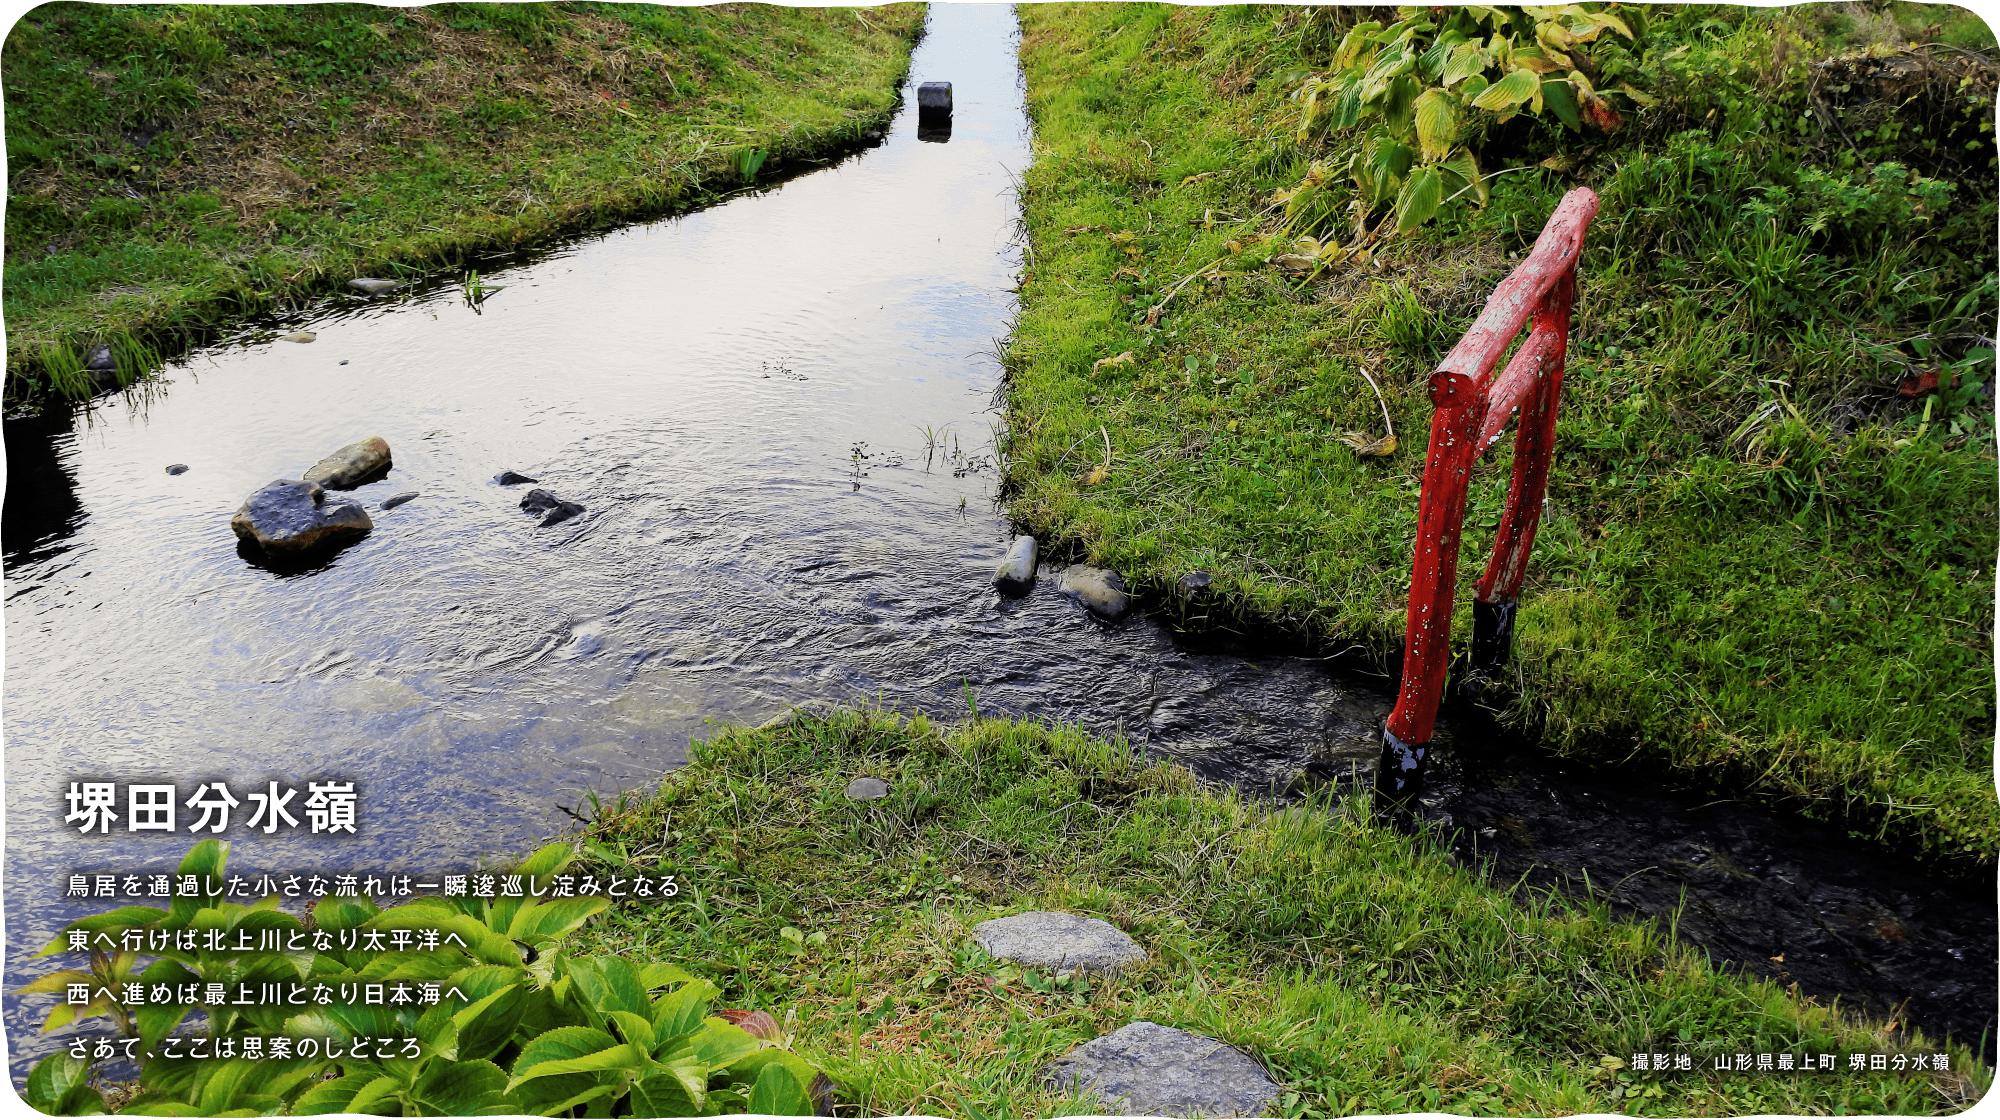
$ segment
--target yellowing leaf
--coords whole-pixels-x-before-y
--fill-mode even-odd
[[[1475,43],[1465,43],[1456,48],[1445,64],[1440,79],[1441,84],[1448,87],[1484,70],[1487,61]]]
[[[1096,361],[1092,368],[1093,372],[1099,369],[1107,367],[1129,366],[1135,364],[1137,359],[1134,352],[1129,350],[1115,356],[1103,358]]]
[[[1360,431],[1347,431],[1334,435],[1336,440],[1351,448],[1357,455],[1365,457],[1388,457],[1397,449],[1397,438],[1392,434],[1377,438],[1366,432]]]
[[[1512,109],[1531,99],[1540,90],[1540,79],[1533,71],[1523,68],[1516,68],[1499,81],[1490,86],[1471,103],[1476,107],[1498,112]]]
[[[1102,483],[1108,475],[1108,469],[1102,465],[1097,465],[1083,480],[1083,486],[1093,486]]]
[[[1412,229],[1430,220],[1436,213],[1442,202],[1442,183],[1438,169],[1433,166],[1420,169],[1411,174],[1405,183],[1396,203],[1397,229],[1402,230]]]
[[[1423,157],[1428,160],[1441,159],[1449,152],[1456,140],[1458,128],[1457,101],[1453,95],[1441,89],[1425,90],[1417,99],[1414,108],[1414,121]]]

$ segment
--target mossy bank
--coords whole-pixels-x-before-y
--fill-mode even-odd
[[[401,279],[478,254],[608,222],[645,217],[739,186],[772,168],[854,147],[863,132],[885,127],[923,22],[922,5],[816,9],[747,4],[685,7],[585,2],[553,4],[457,4],[396,8],[349,4],[245,6],[45,4],[16,22],[1,53],[9,173],[4,284],[9,399],[88,393],[83,361],[91,347],[110,346],[128,378],[168,352],[250,312],[280,310],[361,274]]]
[[[1557,896],[1517,896],[1434,848],[1372,823],[1365,797],[1345,804],[1324,797],[1282,811],[1201,785],[1186,769],[1078,732],[992,719],[951,726],[849,710],[762,729],[722,729],[655,790],[607,805],[581,836],[581,859],[605,868],[673,872],[684,893],[671,904],[620,908],[578,934],[575,952],[673,961],[722,986],[724,1006],[769,1010],[800,1053],[837,1082],[837,1115],[1060,1116],[1103,1111],[1042,1081],[1044,1066],[1087,1040],[1143,1019],[1214,1037],[1256,1058],[1280,1084],[1274,1115],[1309,1116],[1436,1111],[1495,1116],[1615,1112],[1654,1115],[1950,1113],[1985,1092],[1989,1075],[1970,1050],[1951,1047],[1948,1073],[1732,1074],[1712,1068],[1720,1051],[1787,1053],[1895,1053],[1945,1049],[1918,1037],[1857,1024],[1771,984],[1723,975],[1660,929],[1615,921],[1603,909]],[[980,921],[1049,909],[1102,918],[1131,934],[1148,957],[1117,975],[1063,979],[991,959],[970,937]],[[1641,1051],[1689,1055],[1690,1071],[1638,1072],[1627,1065]],[[887,796],[858,802],[844,791],[859,776],[881,780]]]
[[[1564,752],[1646,758],[1919,848],[1991,861],[2000,843],[1992,767],[1996,472],[1990,395],[1995,282],[1991,32],[1958,9],[1615,7],[1619,37],[1586,5],[1572,27],[1597,26],[1595,80],[1623,89],[1615,132],[1518,111],[1460,116],[1460,131],[1424,141],[1476,152],[1490,200],[1467,188],[1414,215],[1380,182],[1383,127],[1307,104],[1338,73],[1357,23],[1393,23],[1395,12],[1089,4],[1023,6],[1023,57],[1037,153],[1021,194],[1032,249],[1008,363],[1008,484],[1013,516],[1054,548],[1107,564],[1197,625],[1274,624],[1328,641],[1365,643],[1391,664],[1400,643],[1430,405],[1425,380],[1570,187],[1588,184],[1604,199],[1587,244],[1547,511],[1530,563],[1508,683],[1513,720]],[[1508,481],[1508,442],[1474,478],[1460,571],[1459,649]],[[1892,114],[1868,74],[1895,70],[1939,77]],[[1351,447],[1385,435],[1384,408],[1402,445],[1384,457]],[[1173,592],[1194,570],[1213,576],[1205,597]],[[1473,18],[1440,8],[1410,35]],[[1407,72],[1435,77],[1450,43]]]

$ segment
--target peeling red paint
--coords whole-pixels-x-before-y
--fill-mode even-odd
[[[1430,377],[1434,411],[1422,488],[1408,612],[1402,685],[1386,729],[1408,745],[1429,743],[1449,661],[1450,622],[1470,467],[1495,439],[1516,407],[1520,412],[1510,491],[1490,562],[1474,593],[1483,603],[1511,602],[1517,597],[1538,524],[1545,493],[1575,288],[1576,268],[1587,228],[1600,206],[1595,192],[1582,188],[1569,192],[1555,210],[1528,258],[1497,286],[1478,319]],[[1533,331],[1496,382],[1492,369],[1532,316]]]

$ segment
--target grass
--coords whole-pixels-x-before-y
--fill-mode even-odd
[[[1267,265],[1300,233],[1341,237],[1339,205],[1281,229],[1272,194],[1346,162],[1348,136],[1301,145],[1290,90],[1329,55],[1351,13],[1055,3],[1023,7],[1023,58],[1037,152],[1021,193],[1031,248],[1017,329],[1008,349],[1007,488],[1012,513],[1052,552],[1110,565],[1190,625],[1279,627],[1328,641],[1362,642],[1397,665],[1429,407],[1424,380],[1572,185],[1588,183],[1604,198],[1586,249],[1548,509],[1532,556],[1511,669],[1511,720],[1571,755],[1660,759],[1693,784],[1750,790],[1915,850],[1991,861],[2000,850],[2000,811],[1992,776],[1996,463],[1990,390],[1995,278],[1990,82],[1952,94],[1922,123],[1876,118],[1847,145],[1822,134],[1803,104],[1813,59],[1856,44],[1858,9],[1649,9],[1647,80],[1662,97],[1623,133],[1585,145],[1525,116],[1485,144],[1494,199],[1306,277]],[[1505,496],[1510,440],[1474,475],[1460,573],[1459,642]],[[1367,374],[1380,387],[1402,446],[1388,458],[1360,458],[1334,436],[1384,431]],[[1169,592],[1189,570],[1213,575],[1212,594],[1192,601]],[[1952,387],[1906,399],[1898,388],[1928,369]],[[1102,427],[1110,432],[1109,469],[1092,453]],[[1958,9],[1894,8],[1905,22]]]
[[[611,868],[672,869],[684,891],[673,904],[614,910],[579,934],[573,951],[672,960],[722,985],[724,1006],[766,1010],[785,1025],[795,1048],[838,1081],[838,1115],[1060,1116],[1099,1110],[1039,1083],[1038,1071],[1078,1043],[1145,1019],[1216,1037],[1259,1060],[1283,1087],[1277,1111],[1293,1117],[1440,1110],[1473,1115],[1553,1115],[1602,1111],[1655,1115],[1951,1113],[1967,1106],[1991,1081],[1967,1050],[1953,1048],[1950,1075],[1731,1075],[1710,1068],[1722,1052],[1866,1053],[1933,1050],[1923,1039],[1886,1036],[1769,984],[1723,976],[1660,929],[1617,922],[1595,904],[1495,888],[1439,851],[1371,824],[1364,803],[1327,796],[1286,812],[1202,787],[1186,770],[1078,732],[990,719],[953,726],[847,710],[760,730],[721,729],[657,789],[608,804],[581,836],[585,858]],[[1129,932],[1150,956],[1117,977],[1064,981],[990,959],[969,938],[979,921],[1041,908],[1098,916]],[[1651,1050],[1694,1055],[1692,1072],[1636,1075],[1622,1063]],[[889,783],[886,799],[852,803],[842,789],[863,774]]]
[[[455,4],[396,9],[342,3],[286,6],[106,5],[59,2],[35,8],[14,25],[0,54],[7,119],[5,306],[9,400],[89,392],[81,364],[93,344],[172,351],[247,313],[294,306],[359,274],[403,277],[578,229],[656,214],[744,184],[778,167],[835,152],[887,121],[923,18],[920,4],[855,10],[736,5],[685,7],[603,3]]]

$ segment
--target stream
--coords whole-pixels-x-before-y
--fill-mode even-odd
[[[758,723],[812,699],[959,718],[969,710],[1077,724],[1183,759],[1206,777],[1269,793],[1373,763],[1391,684],[1252,638],[1227,646],[1175,633],[1143,613],[1105,626],[1042,580],[1026,598],[1002,600],[989,584],[1011,530],[995,505],[1000,340],[1009,332],[1021,255],[1014,183],[1031,155],[1009,7],[935,4],[909,80],[953,82],[956,107],[949,138],[917,133],[913,95],[880,145],[682,215],[477,262],[495,296],[468,304],[454,275],[386,299],[334,296],[303,317],[256,325],[172,363],[156,391],[106,398],[72,416],[8,419],[4,545],[7,993],[0,1002],[17,1079],[54,1044],[37,1033],[48,1002],[11,993],[50,965],[31,956],[68,921],[104,905],[63,897],[71,874],[170,872],[192,837],[126,830],[124,786],[226,782],[243,803],[227,832],[233,872],[436,875],[519,854],[570,822],[561,809],[657,781],[717,722]],[[1798,922],[1768,914],[1839,890],[1858,912],[1899,914],[1893,963],[1860,937],[1818,944],[1841,960],[1795,975],[1807,992],[1846,993],[1878,1012],[1908,999],[1910,1020],[1972,1041],[1995,1017],[1995,905],[1991,868],[1917,883],[1869,845],[1740,803],[1697,810],[1650,785],[1647,803],[1616,810],[1623,843],[1768,849],[1778,862],[1725,858],[1805,882],[1795,896],[1682,863],[1694,899],[1728,888],[1732,917],[1709,923],[1713,953],[1734,960],[1786,954]],[[272,570],[241,557],[227,520],[248,493],[364,436],[383,436],[395,453],[389,476],[353,492],[377,525],[369,537],[304,570]],[[1597,818],[1577,798],[1590,781],[1528,760],[1501,778],[1441,780],[1431,808],[1468,836],[1514,836],[1522,853]],[[310,835],[305,824],[270,835],[247,828],[250,790],[353,781],[359,805],[354,834]],[[65,821],[71,782],[116,783],[119,824],[85,836]],[[495,484],[504,469],[527,474],[586,513],[545,529],[517,507],[525,487]],[[1647,891],[1678,891],[1668,872],[1651,872]],[[382,498],[411,489],[422,496],[384,512]],[[1552,883],[1575,870],[1541,858]]]

